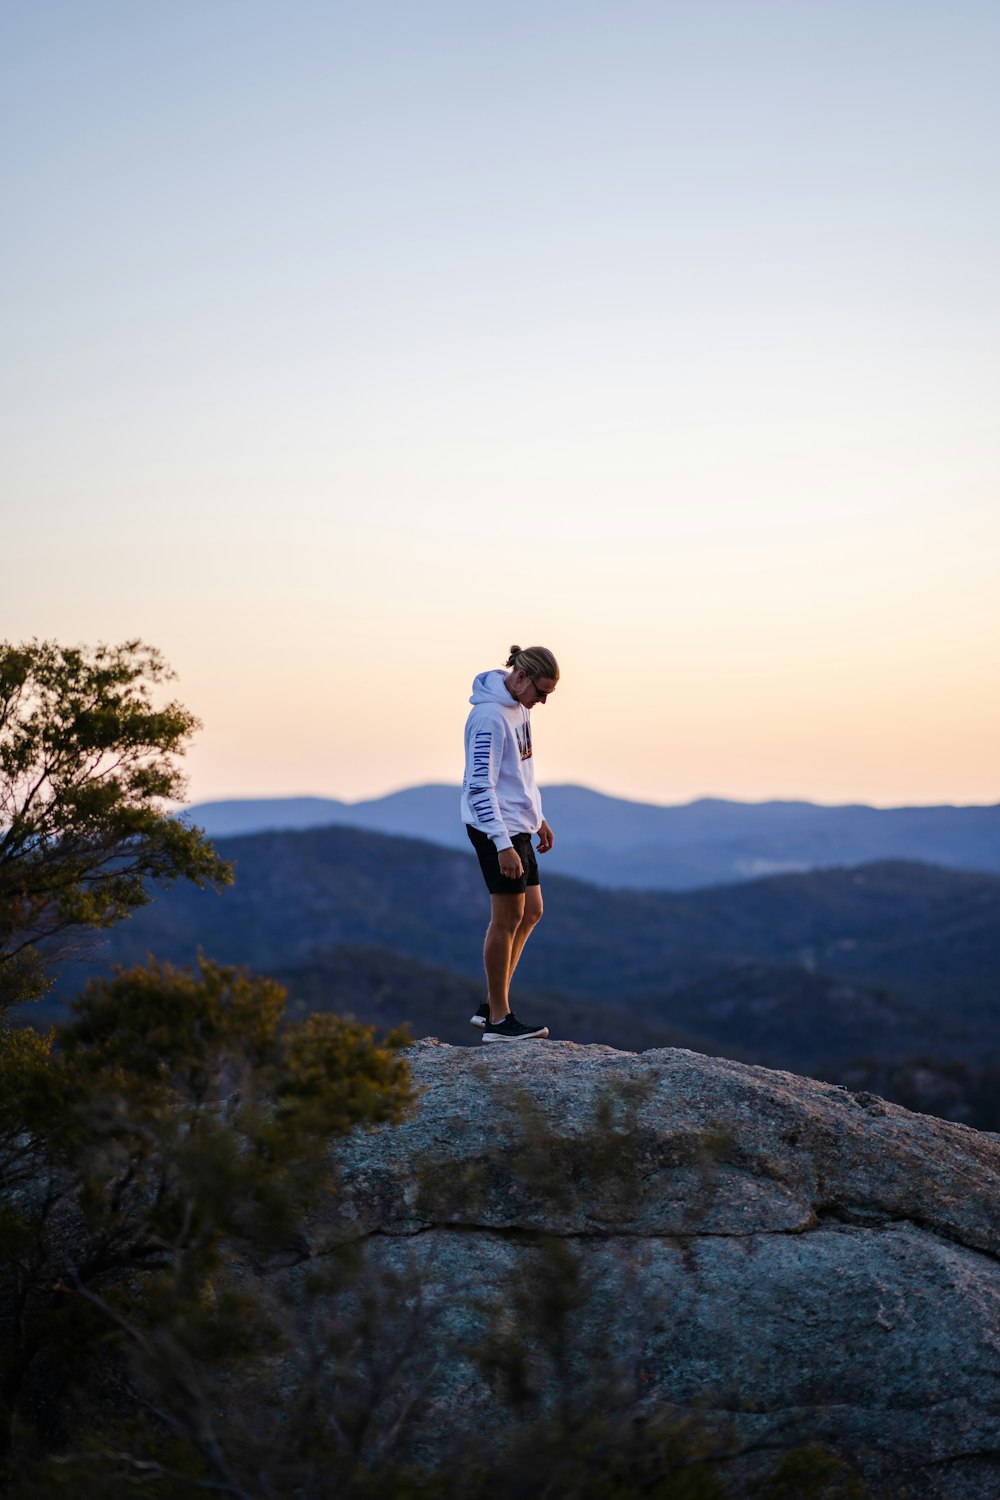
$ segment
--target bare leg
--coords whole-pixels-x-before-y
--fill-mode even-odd
[[[508,994],[513,946],[524,915],[525,895],[491,895],[491,918],[484,944],[484,962],[489,994],[490,1022],[500,1022],[509,1012]]]
[[[508,976],[508,988],[527,939],[542,916],[543,905],[540,885],[526,888],[523,913],[512,943],[510,964]]]

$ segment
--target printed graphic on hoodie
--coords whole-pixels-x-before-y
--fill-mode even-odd
[[[515,731],[521,760],[526,760],[533,757],[530,722],[527,718]]]
[[[492,793],[489,774],[492,736],[489,731],[475,733],[472,750],[473,778],[467,786],[469,802],[478,823],[489,823],[493,813]]]

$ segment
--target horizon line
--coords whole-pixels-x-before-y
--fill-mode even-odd
[[[542,793],[568,789],[589,792],[601,797],[635,806],[675,810],[706,802],[712,802],[749,807],[780,805],[798,805],[829,809],[866,808],[879,811],[915,809],[929,810],[939,808],[988,810],[1000,806],[1000,800],[968,802],[916,801],[887,803],[859,800],[826,802],[802,796],[793,797],[776,795],[759,798],[743,798],[713,793],[703,793],[674,802],[660,802],[645,798],[609,792],[582,782],[554,782],[540,787]],[[385,792],[348,799],[328,793],[309,792],[275,793],[203,797],[195,801],[178,803],[175,810],[189,810],[200,807],[230,803],[310,801],[331,802],[347,807],[383,801],[406,792],[434,788],[453,790],[458,795],[462,782],[426,781],[402,785]]]

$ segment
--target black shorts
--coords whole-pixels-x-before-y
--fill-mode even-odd
[[[491,894],[523,894],[527,887],[540,886],[540,880],[536,856],[532,843],[532,834],[520,833],[512,835],[512,845],[522,861],[523,872],[520,878],[514,879],[505,878],[500,872],[498,854],[495,844],[487,835],[470,825],[466,825],[469,837],[476,851],[486,884]]]

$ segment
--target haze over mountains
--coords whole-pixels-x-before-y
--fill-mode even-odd
[[[556,845],[546,857],[544,870],[612,888],[676,891],[754,879],[763,875],[893,859],[916,860],[952,868],[1000,873],[1000,804],[978,807],[907,807],[880,809],[862,805],[826,806],[801,801],[741,802],[707,798],[676,806],[645,804],[608,796],[581,786],[561,785],[543,789],[545,812],[556,833]],[[424,840],[465,851],[469,844],[459,816],[459,787],[430,783],[354,804],[318,797],[234,800],[195,804],[185,813],[213,838],[274,831],[343,826]]]

